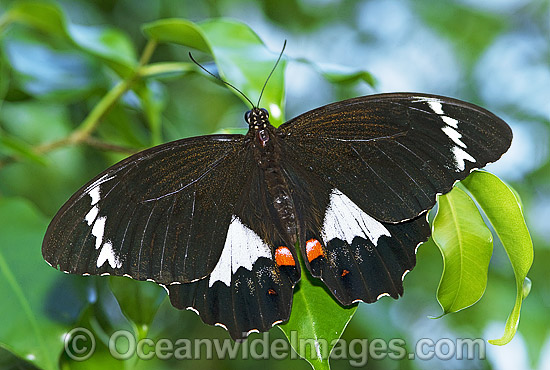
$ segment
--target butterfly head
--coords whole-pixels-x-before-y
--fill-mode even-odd
[[[258,129],[267,127],[269,124],[269,115],[268,111],[264,108],[258,108],[254,107],[254,108],[246,112],[244,117],[246,121],[251,128]]]

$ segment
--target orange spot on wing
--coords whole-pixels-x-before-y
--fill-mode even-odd
[[[295,262],[291,252],[288,248],[284,246],[281,246],[276,249],[275,254],[275,260],[277,264],[277,265],[282,266],[286,265],[287,266],[294,266]]]
[[[268,294],[271,295],[277,295],[276,291],[272,289],[268,289]]]
[[[349,272],[349,270],[344,269],[341,274],[341,278],[342,277],[346,276]]]
[[[306,242],[306,253],[308,261],[310,262],[317,258],[317,257],[324,256],[324,254],[321,243],[316,239],[311,239]]]

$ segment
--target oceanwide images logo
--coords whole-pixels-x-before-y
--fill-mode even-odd
[[[229,339],[193,339],[182,338],[175,340],[164,338],[145,338],[139,339],[130,331],[120,330],[113,333],[109,338],[108,349],[111,356],[119,360],[127,360],[135,356],[143,360],[149,360],[155,358],[162,360],[174,359],[178,360],[201,359],[237,359],[299,359],[300,357],[292,348],[310,358],[323,359],[348,360],[351,366],[358,367],[365,366],[369,360],[382,360],[388,358],[394,360],[429,360],[433,359],[446,360],[454,359],[461,360],[485,359],[485,343],[484,339],[460,338],[455,339],[443,338],[436,341],[424,337],[409,347],[404,339],[396,338],[385,340],[379,338],[371,339],[353,339],[349,341],[340,339],[330,343],[323,339],[312,339],[300,338],[296,331],[291,332],[289,340],[279,338],[270,341],[268,332],[258,337],[239,342],[235,342]],[[96,349],[96,340],[91,331],[85,328],[77,327],[64,336],[65,352],[73,361],[86,361],[92,357]]]

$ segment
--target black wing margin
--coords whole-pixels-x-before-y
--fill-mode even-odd
[[[150,280],[164,284],[195,281],[209,275],[220,257],[232,213],[250,172],[248,153],[244,148],[242,135],[213,135],[175,141],[140,152],[121,161],[97,176],[75,193],[58,212],[48,227],[42,246],[42,253],[45,260],[54,267],[69,273],[97,275],[106,274],[131,277],[140,280]]]
[[[434,95],[410,93],[394,93],[373,95],[351,99],[327,105],[303,114],[280,126],[279,131],[285,142],[292,147],[296,157],[287,159],[299,162],[309,171],[314,173],[345,194],[362,209],[379,221],[395,223],[415,218],[435,205],[436,195],[448,192],[456,181],[463,179],[474,169],[482,167],[499,159],[511,144],[512,134],[510,127],[497,116],[478,106],[451,98]]]

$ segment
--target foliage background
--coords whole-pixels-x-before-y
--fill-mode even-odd
[[[245,0],[196,1],[70,0],[56,2],[74,25],[109,26],[115,31],[101,40],[111,47],[118,41],[122,56],[140,54],[146,42],[140,28],[142,24],[166,17],[179,17],[197,21],[215,17],[231,17],[247,23],[275,53],[286,39],[289,59],[286,86],[287,118],[335,100],[374,92],[415,91],[448,95],[479,104],[505,119],[514,129],[514,141],[508,154],[488,169],[512,184],[520,194],[535,247],[535,262],[529,275],[533,283],[533,290],[523,305],[521,323],[515,339],[505,347],[488,346],[487,361],[369,361],[368,368],[548,369],[550,358],[550,281],[547,267],[550,262],[550,88],[550,5],[545,0],[463,0],[419,1],[269,0],[260,2]],[[194,73],[150,83],[146,88],[148,100],[130,93],[106,115],[94,136],[98,142],[59,148],[39,157],[26,150],[70,134],[117,80],[112,65],[67,43],[57,35],[22,26],[0,29],[0,214],[21,218],[0,217],[0,221],[13,224],[2,236],[0,267],[10,254],[18,254],[21,265],[8,268],[40,285],[41,276],[34,275],[26,259],[40,254],[40,244],[45,225],[69,196],[90,178],[127,154],[103,148],[103,142],[129,148],[141,148],[165,141],[244,126],[242,115],[247,107],[227,89]],[[469,309],[437,320],[427,319],[440,313],[435,294],[443,266],[436,246],[429,242],[419,249],[417,266],[405,281],[405,296],[396,302],[386,297],[374,305],[361,305],[342,338],[405,338],[410,348],[419,338],[499,337],[515,296],[513,274],[504,252],[495,245],[487,290],[482,300]],[[142,323],[139,329],[151,337],[226,338],[225,331],[203,325],[195,314],[173,310],[155,286],[138,291],[151,297],[137,302],[159,300],[159,312],[123,312],[136,319],[129,323],[110,291],[133,291],[134,285],[120,279],[85,278],[56,274],[49,290],[32,292],[44,311],[35,317],[56,315],[56,319],[66,324],[82,323],[98,333]],[[379,82],[375,90],[362,82],[329,83],[310,65],[295,61],[301,58],[371,72]],[[152,57],[153,61],[188,61],[187,48],[168,44],[159,46]],[[30,368],[30,363],[13,356],[8,345],[0,348],[0,368]],[[202,359],[178,363],[156,360],[152,362],[136,361],[135,366],[163,368],[206,365]],[[246,368],[264,365],[253,361],[213,361],[211,368]],[[267,360],[271,368],[310,368],[306,362],[291,359],[281,361]],[[19,313],[2,300],[2,327],[18,320]],[[124,367],[106,357],[86,366]],[[32,341],[31,333],[18,333],[14,327],[13,341]],[[21,249],[5,250],[9,240],[21,243]],[[333,368],[349,368],[348,361],[333,361]],[[80,365],[62,357],[61,364],[75,369]],[[1,0],[0,15],[14,2]],[[271,339],[284,337],[277,329],[270,331]],[[207,61],[205,54],[194,52],[202,60]]]

